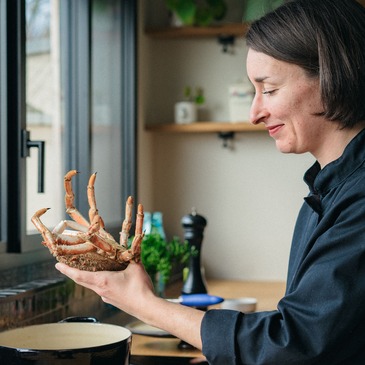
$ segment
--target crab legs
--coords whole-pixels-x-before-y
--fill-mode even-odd
[[[64,176],[65,200],[66,212],[73,220],[63,220],[51,231],[44,225],[40,218],[49,208],[43,208],[36,211],[31,220],[44,239],[42,244],[47,247],[52,254],[59,261],[64,262],[71,266],[90,271],[105,270],[121,270],[125,268],[131,260],[139,261],[141,252],[141,244],[143,237],[142,231],[144,215],[143,211],[143,207],[140,203],[137,208],[135,234],[130,248],[128,248],[128,242],[129,234],[132,224],[133,199],[131,196],[127,198],[125,209],[125,217],[122,226],[119,243],[116,242],[110,233],[105,230],[104,222],[99,214],[96,203],[94,186],[96,178],[96,173],[91,175],[87,187],[87,195],[89,206],[89,221],[78,211],[74,204],[74,193],[72,187],[72,178],[78,173],[77,170],[71,170]]]

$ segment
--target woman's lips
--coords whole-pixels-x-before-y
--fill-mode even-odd
[[[281,125],[267,126],[268,133],[269,131],[270,136],[274,136],[284,125],[285,124],[279,124]]]

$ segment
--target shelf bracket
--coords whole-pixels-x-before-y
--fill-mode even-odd
[[[233,145],[232,144],[235,134],[235,132],[231,131],[229,132],[220,132],[218,133],[218,137],[223,140],[223,145],[222,143],[223,148],[226,148],[233,149]]]
[[[235,40],[235,36],[231,35],[225,35],[223,34],[218,37],[218,41],[222,46],[222,52],[224,53],[228,53],[233,54],[233,48]],[[229,50],[230,48],[230,52]]]

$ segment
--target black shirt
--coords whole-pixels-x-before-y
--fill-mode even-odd
[[[235,311],[215,310],[208,311],[204,316],[201,329],[203,352],[211,364],[242,364],[305,365],[309,364],[332,365],[365,365],[365,165],[365,131],[361,131],[349,144],[340,158],[327,165],[321,170],[318,161],[307,171],[304,178],[309,187],[310,193],[306,198],[298,217],[293,237],[289,262],[286,292],[275,311],[244,314]]]

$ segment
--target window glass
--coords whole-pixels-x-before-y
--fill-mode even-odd
[[[51,208],[42,218],[48,227],[53,227],[64,217],[63,188],[63,158],[62,141],[63,125],[61,115],[60,57],[59,36],[59,13],[58,0],[26,0],[26,125],[32,141],[45,141],[45,168],[44,193],[38,193],[38,148],[31,148],[26,167],[26,184],[27,234],[36,231],[30,220],[35,211],[43,207]]]
[[[118,232],[123,219],[126,194],[135,195],[135,81],[135,37],[136,5],[134,0],[79,0],[75,1],[57,0],[22,0],[18,1],[0,1],[0,134],[1,142],[0,167],[1,171],[0,188],[0,239],[5,242],[0,248],[0,265],[9,258],[4,252],[33,254],[35,249],[41,249],[39,232],[32,226],[31,217],[35,211],[44,207],[52,208],[41,217],[45,225],[51,229],[65,218],[63,176],[68,169],[80,169],[81,173],[74,183],[76,195],[75,205],[86,217],[88,209],[86,195],[87,178],[91,172],[98,172],[96,186],[98,208],[109,230]],[[38,173],[39,165],[37,148],[26,149],[24,135],[32,142],[45,141],[45,165],[44,192],[38,192]],[[19,256],[14,256],[10,264],[16,262]]]
[[[120,1],[116,0],[105,1],[101,0],[92,0],[91,52],[92,118],[91,131],[92,135],[91,162],[93,172],[97,172],[97,177],[95,187],[96,198],[99,211],[107,227],[113,223],[121,224],[120,218],[124,204],[122,194],[122,137],[121,94],[122,86],[121,63],[121,37],[120,26],[121,16]]]

